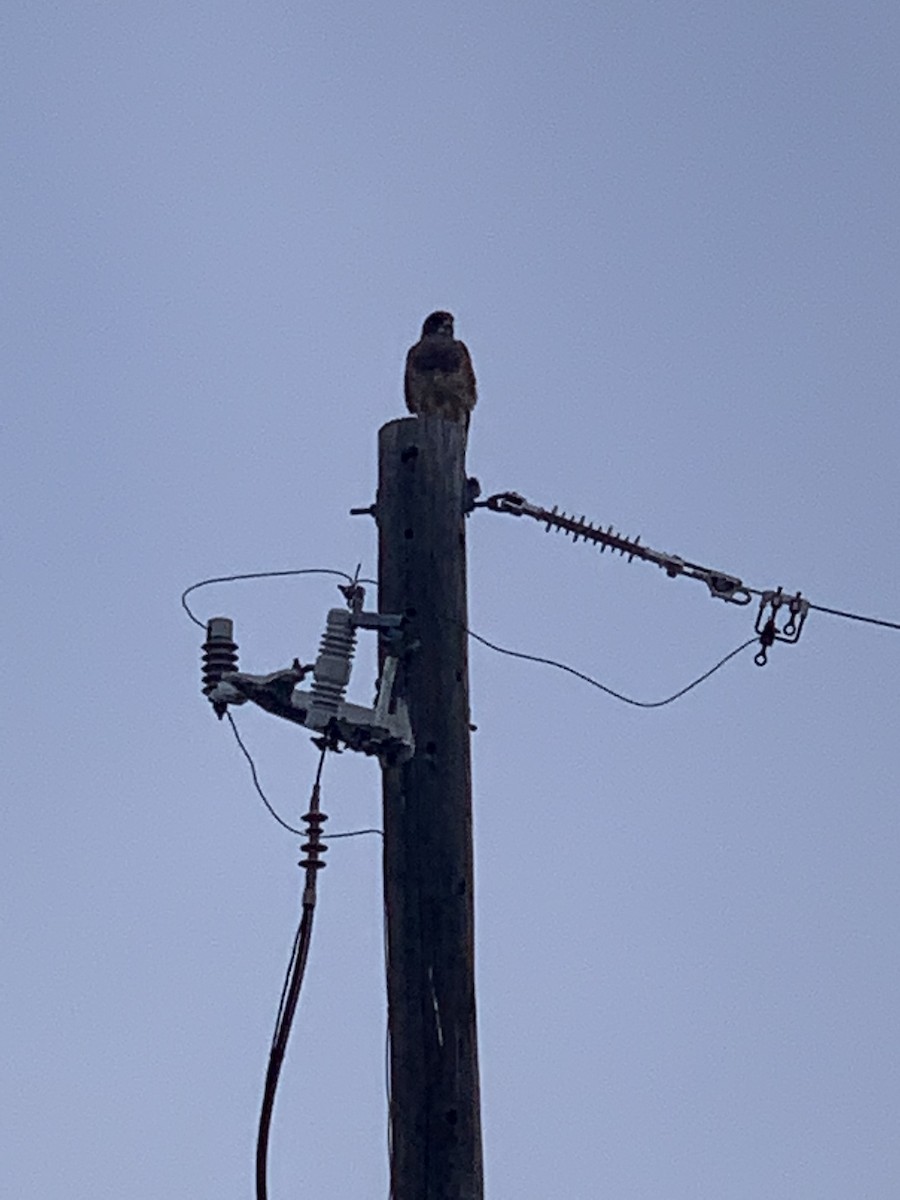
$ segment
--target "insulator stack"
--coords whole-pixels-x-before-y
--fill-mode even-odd
[[[327,864],[320,856],[327,852],[328,846],[322,840],[322,832],[321,827],[328,819],[326,814],[316,811],[306,812],[303,818],[308,827],[307,836],[309,840],[302,844],[301,848],[305,856],[298,865],[305,870],[314,872],[324,868]]]
[[[635,556],[646,557],[644,549],[640,544],[640,537],[631,539],[615,532],[611,525],[605,530],[585,521],[584,514],[579,519],[560,511],[555,507],[551,510],[542,512],[540,519],[544,520],[546,531],[554,530],[563,532],[567,536],[572,536],[574,543],[581,539],[599,544],[601,552],[608,548],[625,556],[631,561]]]
[[[305,872],[305,883],[302,902],[304,907],[311,910],[315,907],[316,897],[316,873],[327,865],[320,857],[329,849],[322,839],[322,825],[329,819],[320,809],[320,786],[318,776],[311,795],[310,810],[302,817],[307,827],[307,841],[300,846],[305,856],[298,864]],[[324,750],[319,770],[324,761]]]
[[[314,671],[311,692],[313,709],[317,709],[327,718],[336,714],[340,703],[344,697],[349,680],[356,641],[356,630],[348,610],[335,608],[330,610],[327,615],[326,625]]]
[[[238,648],[233,639],[233,620],[223,617],[210,618],[207,624],[207,639],[203,646],[202,665],[202,688],[204,695],[209,696],[225,674],[238,671]],[[214,709],[221,719],[227,706],[222,702],[213,701]]]

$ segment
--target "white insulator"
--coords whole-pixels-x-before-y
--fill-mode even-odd
[[[319,654],[315,665],[311,689],[312,707],[330,715],[336,714],[338,707],[344,696],[349,682],[356,641],[356,628],[352,623],[350,611],[337,607],[327,612],[326,629],[321,641]]]

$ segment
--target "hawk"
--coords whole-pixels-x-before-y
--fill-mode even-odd
[[[476,379],[467,346],[454,338],[454,318],[449,312],[437,311],[428,316],[424,322],[420,339],[408,352],[404,379],[406,404],[411,413],[438,415],[464,424],[467,431],[471,412],[476,403]]]

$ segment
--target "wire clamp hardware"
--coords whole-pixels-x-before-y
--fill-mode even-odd
[[[541,509],[528,503],[523,496],[515,492],[496,493],[483,501],[476,501],[472,507],[485,507],[492,511],[516,516],[529,515],[541,520]]]
[[[798,641],[810,607],[810,602],[798,592],[793,595],[785,595],[780,587],[762,592],[755,625],[755,629],[760,638],[760,649],[754,657],[755,663],[759,666],[765,666],[768,660],[768,652],[776,641],[794,644]],[[779,625],[779,614],[786,609],[787,617]]]

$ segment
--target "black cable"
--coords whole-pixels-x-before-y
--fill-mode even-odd
[[[254,786],[269,813],[285,830],[301,837],[306,837],[304,831],[296,828],[287,823],[277,812],[268,799],[260,783],[254,760],[241,737],[230,711],[226,710],[225,715],[230,725],[236,740],[249,765]],[[364,828],[356,830],[338,832],[322,835],[322,840],[335,840],[371,834],[383,835],[383,830],[376,828]]]
[[[230,725],[236,740],[249,765],[254,786],[258,794],[269,813],[285,830],[301,837],[307,836],[303,831],[292,826],[279,816],[267,798],[260,784],[254,761],[242,739],[230,711],[226,710],[225,715]]]
[[[828,607],[821,605],[810,603],[808,608],[824,613],[842,618],[884,627],[900,630],[900,623],[853,613]]]
[[[384,835],[382,830],[378,828],[365,828],[361,829],[321,835],[323,840],[326,841],[359,836],[370,834],[374,834],[383,837]]]
[[[197,618],[187,603],[187,596],[194,591],[212,584],[254,579],[288,577],[312,574],[335,576],[354,583],[353,577],[346,573],[338,570],[325,568],[308,568],[235,574],[201,580],[184,590],[181,597],[181,604],[190,619],[201,628],[206,628],[204,622]],[[900,622],[873,617],[810,602],[809,609],[840,618],[892,629],[900,630]],[[366,578],[357,578],[355,582],[378,587],[377,580]],[[746,592],[761,597],[765,594],[764,590],[747,586]],[[658,707],[659,703],[642,707]]]
[[[312,928],[312,909],[304,907],[300,923],[295,940],[295,949],[290,962],[283,992],[283,1010],[280,1023],[273,1037],[266,1077],[258,1131],[256,1155],[256,1190],[257,1200],[268,1200],[266,1172],[271,1121],[278,1082],[287,1044],[287,1040],[298,1000],[308,957]]]
[[[512,650],[497,645],[468,629],[467,634],[476,641],[495,651],[512,657],[553,667],[576,677],[616,699],[631,706],[647,709],[659,708],[674,702],[702,683],[741,652],[757,642],[756,636],[745,641],[726,655],[707,671],[687,685],[665,699],[650,702],[637,700],[620,693],[585,674],[563,663],[540,656]]]
[[[281,1027],[283,1020],[289,984],[294,972],[294,965],[297,959],[300,944],[302,924],[298,924],[295,934],[288,965],[283,982],[277,1010],[276,1018],[270,1050],[274,1047],[277,1032]]]
[[[352,577],[346,573],[338,570],[322,568],[308,568],[235,574],[221,577],[213,577],[199,581],[191,585],[182,593],[181,604],[190,619],[201,628],[206,628],[205,623],[195,616],[187,602],[187,596],[196,590],[214,584],[255,579],[296,576],[313,574],[334,576],[339,577],[349,582],[353,582]]]
[[[267,1168],[268,1146],[278,1082],[303,981],[310,948],[315,902],[315,884],[317,868],[325,864],[317,862],[314,846],[318,838],[320,819],[312,821],[312,814],[318,814],[319,789],[323,765],[327,749],[327,745],[322,749],[311,798],[309,839],[304,848],[310,853],[306,863],[306,880],[303,896],[301,920],[294,940],[291,956],[283,987],[270,1050],[260,1114],[256,1152],[256,1200],[267,1200]]]

